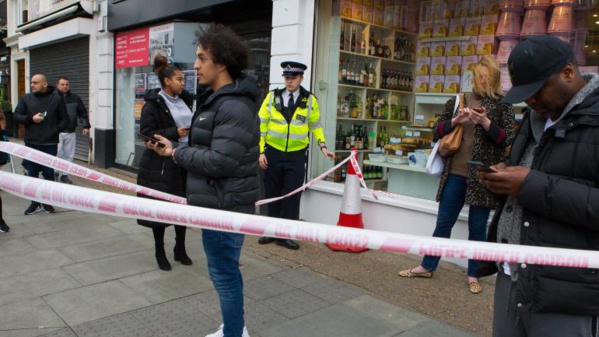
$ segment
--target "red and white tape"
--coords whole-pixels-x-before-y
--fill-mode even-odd
[[[338,164],[323,173],[317,177],[298,188],[282,196],[273,198],[260,200],[255,203],[257,205],[261,205],[274,202],[280,200],[284,199],[290,196],[305,190],[309,187],[313,186],[315,184],[319,181],[325,178],[332,173],[337,169],[342,166],[353,158],[358,151],[352,151],[349,157],[345,159]]]
[[[19,144],[8,142],[0,142],[0,151],[55,169],[66,172],[73,175],[110,186],[164,200],[182,204],[188,203],[185,198],[134,184],[67,161],[31,148]]]
[[[421,237],[412,235],[335,226],[237,213],[178,204],[149,199],[140,202],[139,198],[48,181],[0,171],[0,188],[5,191],[24,198],[61,207],[94,213],[171,223],[191,227],[209,229],[254,235],[332,244],[338,244],[358,248],[367,248],[385,251],[493,261],[506,261],[512,263],[538,264],[568,267],[599,268],[599,252],[593,251],[524,246],[428,237]]]

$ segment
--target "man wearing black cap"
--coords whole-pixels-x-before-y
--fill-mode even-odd
[[[599,76],[595,74],[581,75],[575,63],[573,52],[569,45],[554,37],[542,35],[526,37],[513,49],[508,60],[508,67],[513,87],[503,99],[508,103],[525,102],[533,111],[525,115],[513,144],[508,162],[495,165],[496,173],[480,172],[481,182],[494,193],[505,197],[489,228],[489,240],[501,243],[589,250],[599,250]],[[567,261],[559,256],[534,256],[524,263],[513,264],[500,261],[496,264],[488,263],[478,272],[489,275],[498,270],[495,294],[493,332],[494,337],[511,337],[528,336],[559,337],[597,336],[597,316],[599,312],[599,271],[585,267],[584,255],[577,261]],[[541,260],[560,266],[534,265]],[[563,267],[569,263],[577,267]]]
[[[334,159],[334,154],[327,150],[326,142],[320,121],[320,113],[318,103],[314,95],[301,86],[304,72],[308,66],[297,62],[287,61],[281,63],[285,80],[285,89],[275,89],[268,94],[259,111],[261,135],[259,166],[265,170],[265,193],[267,198],[277,197],[288,193],[300,187],[304,182],[306,158],[306,150],[309,144],[309,132],[313,132],[314,136],[322,153],[330,159]],[[287,198],[268,204],[268,216],[295,220],[299,219],[301,192]],[[279,245],[294,250],[299,249],[299,245],[292,240],[276,239],[268,237],[261,237],[258,242],[264,245],[275,241]]]

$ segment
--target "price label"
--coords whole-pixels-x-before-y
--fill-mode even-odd
[[[374,150],[373,148],[374,153],[382,153],[383,151],[381,147],[374,147]]]
[[[403,151],[401,150],[396,150],[395,153],[396,156],[403,156]]]
[[[414,131],[413,133],[414,137],[420,137],[420,131]]]
[[[408,137],[412,137],[413,136],[413,132],[411,131],[406,131],[406,136]]]
[[[420,122],[424,121],[425,118],[424,115],[415,115],[415,121]]]

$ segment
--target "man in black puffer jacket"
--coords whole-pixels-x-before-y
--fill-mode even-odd
[[[25,132],[24,141],[27,146],[51,155],[56,156],[59,139],[59,133],[66,129],[69,121],[65,103],[62,97],[54,93],[54,87],[48,85],[46,78],[43,74],[36,74],[31,79],[31,93],[26,94],[22,97],[14,111],[14,119],[16,123],[25,124]],[[28,176],[38,178],[40,171],[46,180],[54,180],[54,170],[48,167],[32,162],[27,162]],[[54,208],[50,205],[41,205],[37,202],[33,201],[25,212],[25,216],[42,210],[48,213],[54,213]]]
[[[200,35],[196,61],[193,67],[197,70],[199,83],[210,88],[200,97],[198,108],[193,117],[188,144],[182,144],[175,147],[169,140],[159,135],[154,136],[166,146],[154,148],[159,154],[172,157],[177,164],[187,170],[187,201],[192,205],[251,214],[256,210],[254,204],[258,197],[258,164],[260,131],[257,113],[260,90],[254,82],[242,75],[242,70],[247,67],[248,50],[242,40],[229,29],[222,26],[215,26]],[[219,331],[208,336],[250,337],[244,325],[243,296],[243,283],[238,263],[245,235],[202,229],[203,246],[206,254],[209,274],[219,295],[223,321]]]
[[[489,234],[489,240],[502,243],[599,251],[599,78],[596,74],[582,76],[575,64],[573,53],[569,45],[554,37],[544,35],[527,37],[511,51],[508,63],[513,87],[503,99],[509,103],[525,101],[534,111],[527,114],[512,145],[509,163],[496,165],[497,173],[480,173],[482,183],[494,193],[507,196],[494,217]],[[597,316],[599,312],[599,270],[587,268],[585,258],[568,260],[555,256],[531,256],[526,263],[514,264],[499,261],[498,265],[490,264],[482,265],[478,272],[490,274],[499,267],[495,291],[493,337],[533,336],[538,337],[597,337]],[[541,261],[554,265],[534,265]]]

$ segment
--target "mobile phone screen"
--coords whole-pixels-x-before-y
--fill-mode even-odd
[[[160,142],[159,141],[159,140],[153,137],[146,136],[142,134],[138,134],[138,136],[144,140],[149,141],[153,143],[156,143],[158,147],[165,147],[165,144]]]
[[[495,170],[489,166],[486,165],[481,162],[475,161],[467,161],[467,164],[471,167],[488,172],[496,172],[496,170]]]

